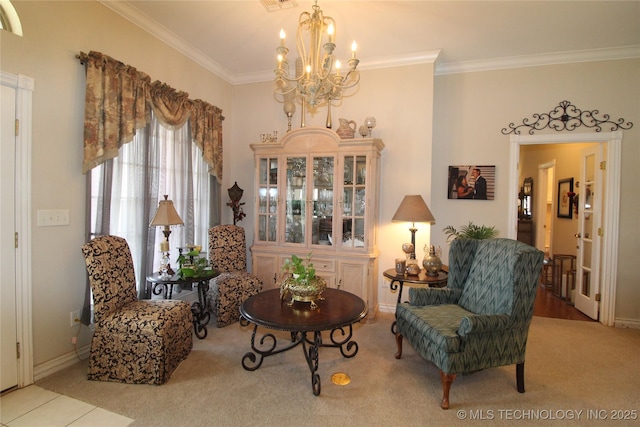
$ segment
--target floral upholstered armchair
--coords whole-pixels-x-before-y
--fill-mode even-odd
[[[209,254],[211,266],[221,273],[212,280],[212,285],[209,290],[209,297],[213,303],[211,308],[216,320],[217,327],[223,327],[238,321],[240,317],[240,306],[246,299],[262,290],[262,281],[257,277],[247,272],[245,229],[235,225],[220,225],[209,229]]]
[[[82,246],[93,296],[95,329],[91,344],[88,373],[88,379],[92,380],[142,384],[164,384],[182,360],[187,357],[193,347],[192,316],[190,305],[184,301],[168,300],[138,300],[133,263],[129,247],[125,239],[114,236],[99,236]]]
[[[516,364],[516,379],[518,392],[524,393],[524,366],[526,345],[543,257],[542,252],[528,245],[514,240],[501,238],[482,240],[458,238],[451,243],[449,258],[449,274],[447,288],[410,288],[410,302],[398,304],[396,310],[396,327],[397,359],[401,358],[403,336],[422,357],[432,362],[439,368],[443,387],[442,409],[448,409],[450,387],[458,373],[468,373],[492,367]]]

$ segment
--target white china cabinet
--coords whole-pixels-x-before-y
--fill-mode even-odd
[[[372,138],[342,139],[332,130],[320,128],[301,128],[288,132],[279,142],[251,144],[255,157],[256,177],[255,186],[256,222],[254,226],[255,232],[251,248],[253,273],[262,279],[265,289],[274,288],[281,279],[283,262],[293,254],[304,258],[309,254],[318,275],[326,279],[329,286],[354,293],[367,302],[371,315],[377,311],[377,260],[379,254],[376,241],[377,234],[380,154],[384,147],[382,140]]]

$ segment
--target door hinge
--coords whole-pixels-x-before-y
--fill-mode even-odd
[[[595,294],[595,300],[596,302],[600,302],[601,300],[601,295],[602,294],[599,293]]]
[[[20,344],[18,341],[16,344],[16,355],[17,359],[19,359],[21,355],[20,352]]]
[[[597,233],[599,237],[603,237],[604,236],[604,232],[603,228],[599,227],[597,231]]]
[[[15,232],[14,235],[14,246],[17,250],[19,243],[19,236],[18,232]]]
[[[600,165],[600,170],[606,170],[606,161],[601,161],[599,167]]]
[[[19,119],[15,119],[15,136],[19,136],[19,130],[20,126],[19,123]]]

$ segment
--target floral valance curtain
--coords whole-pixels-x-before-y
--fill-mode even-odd
[[[117,157],[119,148],[133,139],[137,129],[144,128],[151,118],[151,110],[166,127],[173,129],[180,128],[189,118],[193,140],[202,151],[203,157],[209,168],[209,173],[222,181],[222,110],[201,100],[191,100],[185,92],[178,91],[159,81],[152,82],[148,75],[98,52],[92,51],[88,54],[82,53],[77,57],[86,65],[86,79],[83,174],[107,160]]]

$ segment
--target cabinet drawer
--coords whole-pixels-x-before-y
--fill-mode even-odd
[[[335,260],[331,259],[319,258],[313,257],[311,260],[316,271],[336,272],[335,271]]]

